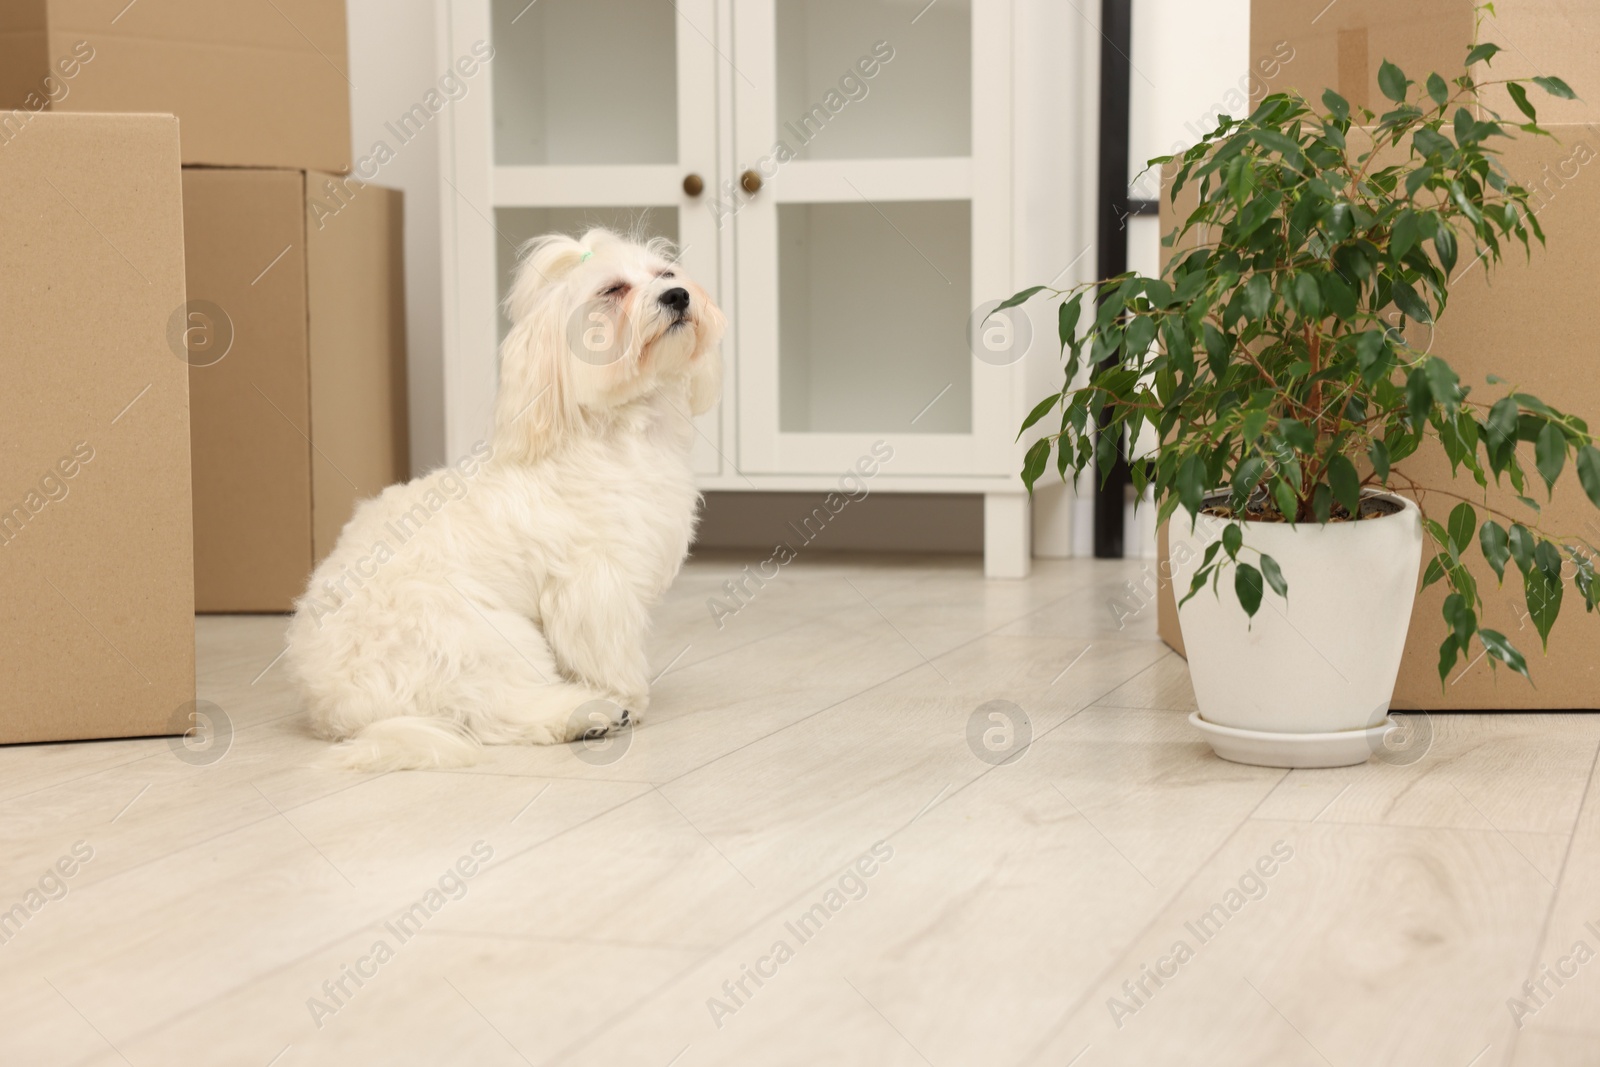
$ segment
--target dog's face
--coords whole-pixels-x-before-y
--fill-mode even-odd
[[[670,257],[666,242],[638,244],[605,230],[592,230],[580,240],[558,235],[537,239],[526,250],[506,306],[513,324],[501,349],[500,390],[496,407],[496,451],[531,459],[549,450],[565,434],[574,433],[606,412],[657,394],[686,409],[684,416],[701,414],[715,404],[721,389],[720,345],[725,319],[709,297]]]

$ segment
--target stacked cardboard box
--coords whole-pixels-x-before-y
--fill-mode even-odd
[[[0,711],[0,743],[182,732],[194,694],[193,611],[286,611],[360,499],[407,474],[400,196],[350,178],[350,115],[343,0],[160,0],[28,0],[0,5],[0,272],[9,297],[0,311],[7,385],[0,404],[0,604],[6,638],[0,664],[14,695]]]
[[[400,195],[352,178],[344,0],[165,0],[158,4],[105,0],[31,0],[0,15],[0,102],[15,107],[0,137],[20,136],[39,116],[75,110],[170,112],[178,116],[182,146],[189,308],[175,326],[192,368],[196,606],[202,612],[285,612],[359,500],[407,474]]]
[[[168,323],[185,305],[178,123],[170,116],[49,115],[35,116],[24,135],[0,146],[0,275],[6,294],[0,305],[4,389],[0,389],[0,671],[8,689],[0,707],[0,743],[164,734],[195,695],[187,367],[168,345]]]
[[[1288,41],[1295,57],[1284,65],[1284,84],[1317,101],[1326,87],[1378,109],[1377,71],[1386,57],[1419,82],[1435,69],[1448,78],[1458,72],[1475,35],[1506,47],[1493,63],[1494,78],[1553,73],[1566,79],[1583,100],[1565,103],[1534,91],[1541,118],[1559,140],[1520,138],[1502,148],[1502,161],[1511,175],[1531,190],[1549,245],[1535,250],[1530,261],[1511,253],[1491,277],[1481,264],[1459,267],[1448,310],[1427,344],[1452,365],[1477,398],[1492,402],[1509,388],[1486,383],[1492,373],[1587,419],[1600,424],[1600,383],[1586,368],[1587,343],[1592,312],[1591,278],[1600,277],[1600,134],[1592,124],[1600,114],[1600,9],[1585,0],[1503,0],[1478,30],[1472,0],[1424,0],[1403,6],[1376,0],[1347,0],[1328,8],[1322,0],[1255,0],[1252,13],[1252,56],[1270,55]],[[1396,709],[1458,710],[1600,708],[1600,621],[1570,595],[1543,657],[1514,570],[1502,590],[1481,558],[1474,567],[1485,602],[1483,625],[1505,632],[1528,656],[1534,686],[1478,658],[1441,687],[1436,668],[1444,588],[1436,585],[1418,597],[1394,702]],[[1600,542],[1600,518],[1570,473],[1536,520],[1549,533]],[[1437,517],[1447,514],[1457,495],[1480,498],[1471,479],[1453,480],[1445,458],[1428,451],[1400,464],[1407,474],[1432,489],[1420,498]],[[1162,585],[1159,609],[1160,633],[1180,653],[1182,646],[1170,582]],[[1509,490],[1489,488],[1488,505],[1511,516],[1534,518]],[[1494,90],[1484,104],[1504,115],[1518,115],[1503,90]],[[1187,523],[1179,522],[1163,535],[1162,553],[1184,535]],[[1176,221],[1171,205],[1165,205],[1164,230]]]

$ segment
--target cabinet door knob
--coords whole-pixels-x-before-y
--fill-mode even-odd
[[[682,186],[685,193],[691,197],[699,197],[704,189],[704,181],[698,173],[690,173],[683,180]]]
[[[763,182],[761,177],[755,170],[747,170],[741,175],[740,184],[744,191],[751,194],[758,192],[762,188]]]

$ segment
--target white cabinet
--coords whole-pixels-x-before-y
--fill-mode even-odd
[[[1013,292],[1011,0],[440,0],[444,62],[487,40],[495,47],[489,81],[447,111],[442,178],[446,283],[446,434],[451,454],[465,450],[487,427],[502,320],[498,308],[518,243],[539,233],[600,223],[673,237],[689,270],[719,298],[731,321],[723,402],[701,419],[696,468],[705,489],[814,490],[831,487],[882,440],[894,450],[870,486],[876,491],[965,492],[986,494],[986,561],[990,574],[1021,575],[1027,569],[1027,510],[1013,437],[1026,407],[1019,361],[1028,342],[1024,320],[991,321],[973,342],[974,311]],[[1053,330],[1032,345],[1054,352]]]

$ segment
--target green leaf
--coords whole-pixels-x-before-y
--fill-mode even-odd
[[[1223,529],[1222,540],[1225,551],[1230,559],[1236,559],[1238,551],[1242,545],[1243,534],[1242,529],[1237,523],[1231,523]]]
[[[1322,99],[1324,105],[1333,116],[1341,122],[1348,120],[1350,113],[1350,105],[1342,96],[1330,88],[1325,90]]]
[[[1141,359],[1150,349],[1155,339],[1157,328],[1155,320],[1144,315],[1138,315],[1131,318],[1126,328],[1124,344],[1124,351],[1131,360]]]
[[[1407,195],[1414,198],[1418,190],[1425,185],[1433,178],[1435,171],[1431,166],[1425,166],[1413,171],[1407,176],[1406,183]]]
[[[1428,78],[1426,84],[1428,93],[1438,107],[1442,109],[1447,105],[1450,93],[1448,86],[1442,77],[1436,73],[1432,73]]]
[[[1536,77],[1531,80],[1552,95],[1560,98],[1572,100],[1577,99],[1576,95],[1567,83],[1558,77]]]
[[[1292,138],[1274,130],[1266,129],[1257,129],[1250,132],[1250,138],[1263,147],[1279,153],[1297,170],[1304,165],[1304,155],[1298,143]]]
[[[1386,482],[1390,471],[1390,461],[1388,449],[1381,439],[1373,439],[1369,448],[1369,457],[1380,482]]]
[[[1057,394],[1042,401],[1030,412],[1018,433],[1017,440],[1025,432],[1053,410],[1062,399],[1061,395]]]
[[[1386,97],[1397,103],[1404,103],[1410,82],[1399,68],[1388,60],[1384,60],[1381,65],[1378,79],[1380,88]]]
[[[1529,100],[1525,88],[1518,82],[1512,81],[1507,83],[1506,87],[1517,107],[1533,122],[1537,123],[1537,113],[1535,108]]]
[[[1396,305],[1407,317],[1424,324],[1432,322],[1432,315],[1428,307],[1418,295],[1413,287],[1405,281],[1398,280],[1393,283],[1393,298]]]
[[[1479,531],[1480,549],[1499,580],[1503,584],[1505,566],[1510,557],[1509,538],[1506,529],[1492,520],[1486,520]]]
[[[1271,417],[1271,412],[1263,408],[1247,411],[1242,420],[1240,434],[1242,441],[1247,445],[1253,445],[1260,436],[1265,426]]]
[[[1322,293],[1315,276],[1308,273],[1301,273],[1295,280],[1294,289],[1296,302],[1301,313],[1311,319],[1321,318],[1322,309]]]
[[[1070,300],[1062,303],[1058,311],[1058,333],[1061,347],[1065,349],[1075,342],[1078,324],[1081,316],[1083,294],[1079,293]]]
[[[1424,570],[1421,589],[1425,589],[1444,578],[1446,571],[1446,566],[1451,562],[1441,553],[1434,556]]]
[[[1520,524],[1514,523],[1509,531],[1508,545],[1511,556],[1525,576],[1534,568],[1534,538],[1530,531]]]
[[[1265,460],[1259,456],[1251,456],[1237,467],[1232,483],[1233,499],[1236,507],[1243,507],[1248,501],[1248,496],[1258,484],[1266,466]]]
[[[1348,282],[1336,272],[1330,272],[1322,277],[1323,303],[1329,313],[1334,316],[1347,321],[1355,318],[1357,314],[1357,294]]]
[[[1409,251],[1417,245],[1420,239],[1419,216],[1412,210],[1408,208],[1401,212],[1394,222],[1390,238],[1390,256],[1397,261],[1402,260]]]
[[[1442,685],[1446,682],[1458,659],[1460,652],[1460,645],[1456,634],[1452,633],[1441,643],[1439,652],[1438,671]]]
[[[1287,598],[1288,592],[1288,586],[1279,565],[1274,558],[1264,553],[1261,556],[1261,569],[1268,584],[1279,596]]]
[[[1315,435],[1311,429],[1299,420],[1287,418],[1279,419],[1278,429],[1280,436],[1292,447],[1301,452],[1312,452],[1315,448]]]
[[[1480,61],[1486,62],[1503,50],[1499,45],[1491,43],[1483,43],[1470,50],[1464,65],[1469,67]]]
[[[1264,593],[1263,579],[1261,573],[1254,567],[1248,564],[1240,563],[1236,565],[1235,591],[1241,605],[1248,616],[1253,617],[1259,609]]]
[[[1600,507],[1600,450],[1591,445],[1583,445],[1577,453],[1577,468],[1580,481],[1585,492],[1596,507]]]
[[[1445,407],[1447,414],[1453,417],[1459,405],[1461,394],[1459,387],[1459,378],[1448,364],[1440,357],[1431,357],[1424,363],[1422,368],[1428,379],[1430,394],[1435,402]]]
[[[1407,410],[1414,432],[1421,433],[1427,422],[1427,416],[1433,401],[1427,375],[1422,368],[1416,368],[1408,375],[1406,388],[1407,402]]]
[[[1477,529],[1477,515],[1471,504],[1462,501],[1453,509],[1448,519],[1448,539],[1454,550],[1453,554],[1458,557],[1470,546]]]
[[[1565,464],[1567,448],[1566,439],[1559,426],[1554,423],[1546,423],[1538,436],[1535,447],[1536,465],[1548,488],[1552,489]]]
[[[1041,285],[1026,289],[1008,298],[991,311],[990,315],[1003,310],[1020,305],[1046,288],[1046,286]]]
[[[1253,320],[1258,320],[1264,317],[1272,306],[1273,296],[1270,277],[1265,274],[1255,274],[1244,287],[1243,306],[1246,315]]]
[[[1034,485],[1047,467],[1051,446],[1051,439],[1045,436],[1031,446],[1025,457],[1022,477],[1031,497]]]
[[[1559,575],[1559,558],[1556,577],[1552,578],[1542,567],[1535,566],[1524,574],[1524,588],[1529,616],[1539,634],[1544,647],[1548,650],[1548,637],[1559,613],[1564,587]],[[1541,542],[1541,549],[1550,542]]]
[[[1505,664],[1525,678],[1529,677],[1524,658],[1501,633],[1487,629],[1481,629],[1478,635],[1491,657]]]
[[[1320,483],[1315,487],[1312,500],[1312,508],[1315,521],[1320,524],[1326,524],[1330,519],[1332,506],[1334,499],[1330,487],[1325,483]]]
[[[1464,597],[1458,593],[1452,593],[1447,596],[1443,606],[1443,617],[1451,625],[1462,648],[1469,646],[1471,636],[1477,629],[1476,615]]]
[[[1183,462],[1178,475],[1178,492],[1181,505],[1193,516],[1197,516],[1204,500],[1206,472],[1203,460],[1197,455],[1191,455]]]
[[[1492,406],[1484,427],[1484,439],[1492,457],[1497,451],[1513,449],[1518,438],[1519,410],[1515,400],[1510,397],[1506,397],[1499,400]]]
[[[1453,272],[1458,260],[1458,247],[1456,237],[1448,223],[1440,221],[1433,240],[1440,263],[1447,275]]]
[[[1360,500],[1360,480],[1353,463],[1343,455],[1335,453],[1329,460],[1327,470],[1329,485],[1335,498],[1353,518],[1359,514]]]
[[[1203,324],[1203,340],[1207,353],[1209,366],[1214,376],[1221,378],[1227,368],[1232,345],[1228,336],[1215,328],[1209,321]]]
[[[1292,524],[1298,520],[1298,502],[1293,489],[1284,481],[1280,478],[1271,483],[1271,491],[1273,499],[1285,521]]]

